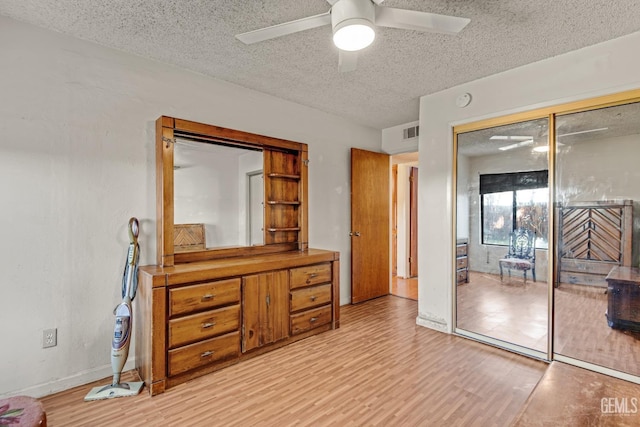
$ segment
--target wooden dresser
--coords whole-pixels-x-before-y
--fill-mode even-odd
[[[468,283],[468,244],[467,240],[458,240],[456,246],[456,283],[459,285],[464,283]]]
[[[139,268],[138,290],[134,310],[136,368],[153,396],[178,384],[306,337],[339,327],[339,252],[308,248],[308,149],[307,144],[164,116],[156,119],[156,153],[157,265]],[[178,188],[189,188],[189,204],[181,206],[183,216],[203,219],[195,223],[176,224],[175,170],[176,160],[175,148],[178,142],[183,149],[190,147],[193,153],[179,152],[177,158],[194,169],[226,173],[212,173],[203,185],[202,179],[181,182]],[[237,200],[237,203],[211,203],[209,194],[220,188],[250,188],[248,177],[259,174],[262,179],[261,191],[254,189],[262,198],[254,201],[246,194],[230,194],[220,200]],[[236,244],[207,247],[206,228],[224,230],[237,237]],[[200,162],[211,149],[215,149],[217,163]],[[220,163],[220,158],[231,149],[235,152]],[[210,200],[195,207],[190,205],[199,200]],[[237,224],[227,219],[234,216],[241,219]]]
[[[633,331],[640,332],[640,269],[632,267],[623,267],[619,266],[613,268],[606,278],[607,283],[608,307],[606,315],[609,326],[613,328],[628,329]]]
[[[339,327],[339,253],[331,251],[311,249],[304,251],[298,251],[196,262],[169,267],[149,266],[140,268],[138,296],[135,300],[136,364],[139,374],[153,395],[191,379],[309,336]]]

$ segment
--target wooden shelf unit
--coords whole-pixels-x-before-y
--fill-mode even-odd
[[[306,166],[307,160],[306,151],[301,153],[278,151],[270,151],[265,157],[264,165],[265,187],[265,209],[264,222],[266,231],[265,244],[288,243],[302,241],[307,241],[306,236],[302,236],[303,226],[307,221],[306,212],[301,208],[307,199],[306,187],[301,184],[306,181]]]

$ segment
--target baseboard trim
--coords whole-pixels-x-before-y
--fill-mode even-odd
[[[425,313],[419,313],[416,319],[416,323],[417,325],[425,327],[446,333],[451,333],[448,323],[445,319],[431,314]]]
[[[111,365],[109,364],[80,372],[70,376],[18,390],[13,391],[6,394],[0,394],[0,398],[4,398],[21,395],[39,398],[80,386],[102,379],[107,379],[106,383],[110,381],[113,375]],[[131,358],[125,365],[123,372],[135,369],[135,358]],[[87,392],[91,391],[87,388]]]

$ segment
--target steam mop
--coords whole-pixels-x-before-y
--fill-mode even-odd
[[[137,278],[139,255],[139,247],[138,242],[139,226],[137,218],[131,218],[128,225],[130,242],[123,276],[122,289],[122,302],[114,309],[115,319],[115,324],[112,342],[111,357],[111,363],[113,375],[112,384],[100,387],[95,387],[85,396],[84,400],[89,401],[138,395],[145,382],[120,382],[121,374],[127,360],[132,332],[132,303],[137,291]]]

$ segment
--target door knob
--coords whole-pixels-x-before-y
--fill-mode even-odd
[[[349,234],[350,236],[354,236],[358,237],[360,236],[360,232],[356,232],[358,231],[354,232],[350,232]]]

